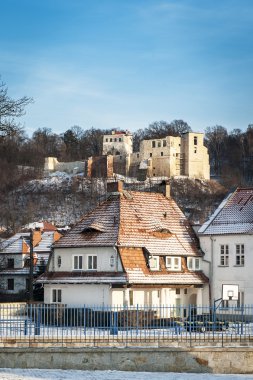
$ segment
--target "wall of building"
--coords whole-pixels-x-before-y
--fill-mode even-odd
[[[211,283],[212,297],[214,300],[219,299],[222,295],[222,284],[230,284],[239,285],[239,292],[244,292],[244,304],[246,305],[253,304],[253,285],[252,270],[253,260],[252,256],[253,246],[253,239],[252,235],[236,234],[238,235],[218,235],[210,237],[211,236],[199,236],[201,248],[205,254],[205,260],[211,261],[209,272],[205,274],[209,277]],[[236,265],[236,244],[244,244],[245,258],[245,262],[244,266],[240,266]],[[229,266],[222,266],[220,262],[220,257],[221,245],[229,245]],[[229,305],[234,306],[237,304],[233,301],[229,301]],[[207,266],[205,270],[209,270]]]
[[[131,133],[127,132],[116,132],[115,130],[112,134],[104,135],[103,138],[103,155],[109,154],[114,155],[127,155],[132,153],[133,149],[133,137]]]
[[[66,172],[70,174],[74,173],[74,174],[82,172],[86,171],[85,170],[85,163],[84,161],[64,162],[58,162],[57,158],[53,157],[46,157],[45,160],[44,170],[48,172],[60,171],[61,172]]]
[[[85,247],[81,248],[55,248],[49,264],[49,270],[58,272],[59,271],[73,271],[73,257],[76,255],[83,257],[83,271],[88,270],[87,266],[88,264],[88,255],[97,255],[97,271],[104,272],[112,272],[116,271],[122,272],[122,265],[117,252],[113,247]],[[61,265],[62,266],[58,267],[58,256],[62,257],[61,258]],[[110,262],[111,257],[115,257],[113,266],[111,266],[111,260]]]
[[[178,372],[201,373],[242,374],[253,374],[253,347],[227,347],[223,348],[217,347],[161,347],[157,348],[151,347],[124,347],[124,351],[122,347],[88,348],[72,348],[68,347],[56,348],[36,348],[36,343],[32,342],[33,347],[15,348],[0,348],[0,366],[6,368],[28,368],[90,370],[111,370],[126,371],[159,372]]]

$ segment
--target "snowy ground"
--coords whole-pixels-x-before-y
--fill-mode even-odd
[[[137,372],[104,371],[86,371],[64,370],[25,369],[0,369],[0,380],[34,380],[38,379],[51,380],[146,380],[147,378],[150,380],[218,380],[232,380],[253,379],[253,375],[232,375],[204,374],[206,373],[199,374],[179,373]]]

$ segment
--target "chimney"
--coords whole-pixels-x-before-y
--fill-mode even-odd
[[[110,193],[116,195],[120,193],[122,193],[123,189],[123,181],[117,181],[113,182],[108,182],[107,185],[107,193]]]
[[[171,192],[170,183],[168,182],[166,182],[165,187],[165,196],[166,198],[170,198],[170,190]]]

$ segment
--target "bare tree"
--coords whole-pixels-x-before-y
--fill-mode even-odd
[[[15,100],[8,96],[8,89],[5,83],[1,81],[0,86],[0,137],[4,137],[8,135],[12,135],[16,133],[20,129],[20,125],[16,123],[15,119],[24,115],[25,113],[25,107],[29,104],[33,102],[33,99],[26,96]]]

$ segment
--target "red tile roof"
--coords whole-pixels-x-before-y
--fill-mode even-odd
[[[161,194],[153,193],[123,191],[123,193],[110,198],[88,214],[70,231],[53,246],[58,247],[112,246],[127,247],[144,247],[148,250],[150,254],[169,255],[174,255],[201,256],[198,246],[198,241],[189,223],[184,215],[173,200],[165,197]]]

